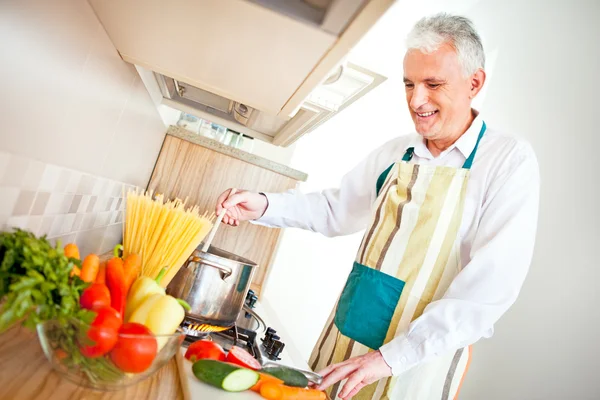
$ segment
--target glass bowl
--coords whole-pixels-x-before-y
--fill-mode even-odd
[[[50,320],[37,325],[38,337],[44,353],[55,371],[77,385],[97,390],[106,391],[119,390],[148,378],[169,362],[180,348],[185,336],[184,332],[180,328],[172,335],[153,335],[158,345],[158,350],[154,359],[148,368],[138,373],[130,373],[121,371],[112,361],[109,353],[103,356],[95,358],[85,357],[79,350],[80,343],[91,343],[86,334],[89,327],[77,321],[68,321]],[[140,339],[147,338],[147,336],[128,334],[119,334],[119,338]]]

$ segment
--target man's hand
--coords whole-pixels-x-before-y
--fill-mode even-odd
[[[323,382],[317,389],[324,390],[330,386],[347,378],[349,378],[339,394],[339,398],[347,399],[352,397],[357,394],[359,390],[368,385],[381,379],[392,375],[391,369],[384,360],[383,357],[379,351],[373,351],[365,355],[353,358],[338,364],[331,365],[318,373],[323,376]]]
[[[268,205],[268,201],[265,195],[247,191],[242,191],[236,192],[233,196],[229,197],[231,190],[230,188],[221,194],[217,201],[216,210],[217,216],[224,207],[227,211],[223,218],[222,222],[232,226],[238,226],[240,221],[253,220],[260,218],[265,212]]]

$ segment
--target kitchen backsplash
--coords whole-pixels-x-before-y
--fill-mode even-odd
[[[125,204],[124,193],[135,186],[70,169],[3,152],[0,152],[0,230],[9,230],[16,227],[28,230],[39,236],[46,235],[53,242],[60,240],[63,245],[69,242],[76,242],[82,255],[92,252],[100,253],[108,251],[121,241],[123,225],[123,212]]]

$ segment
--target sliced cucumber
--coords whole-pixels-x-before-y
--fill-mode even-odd
[[[306,376],[300,372],[293,369],[281,366],[279,367],[271,367],[263,368],[261,372],[266,373],[284,381],[285,385],[297,387],[304,388],[308,385],[308,380]]]
[[[193,364],[192,369],[195,376],[200,380],[211,385],[230,392],[241,392],[249,389],[258,382],[260,375],[255,371],[247,369],[231,364],[209,359],[204,359],[198,361]]]

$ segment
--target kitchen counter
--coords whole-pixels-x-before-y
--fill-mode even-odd
[[[306,173],[296,170],[284,165],[230,146],[224,144],[212,139],[197,134],[176,126],[170,126],[168,130],[167,134],[207,148],[229,156],[272,171],[293,179],[304,182],[308,177]]]
[[[79,399],[126,400],[135,399],[177,400],[184,398],[175,357],[154,375],[147,379],[123,390],[111,392],[103,392],[82,388],[72,383],[55,372],[43,353],[36,334],[17,325],[0,336],[0,399],[17,399],[21,400],[44,399]]]

